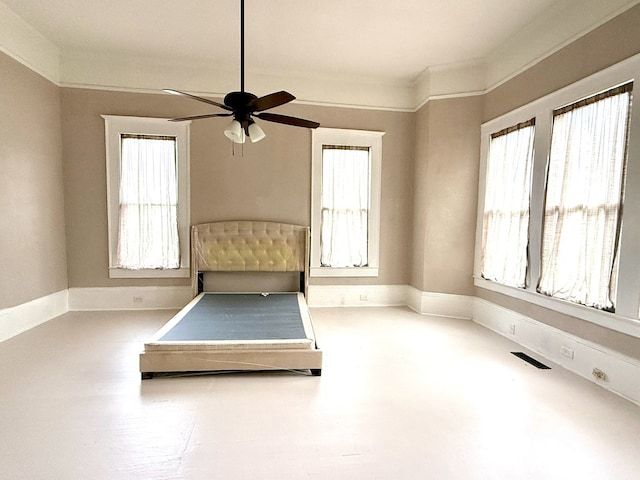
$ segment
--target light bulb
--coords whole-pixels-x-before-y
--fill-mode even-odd
[[[224,131],[225,136],[230,139],[235,143],[245,143],[245,133],[241,125],[237,120],[233,120],[227,127]]]
[[[263,139],[266,135],[259,125],[257,123],[253,122],[249,125],[248,130],[250,140],[251,138],[252,143],[255,143]]]

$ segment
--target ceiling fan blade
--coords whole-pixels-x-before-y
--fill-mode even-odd
[[[232,109],[225,105],[206,98],[201,97],[184,92],[172,89],[163,89],[164,92],[176,95],[186,96],[195,100],[223,108],[225,110],[232,111]]]
[[[191,116],[177,118],[169,119],[169,121],[175,122],[191,120],[195,120],[216,117],[228,117],[233,115],[233,113],[219,113],[217,114],[210,114]]]
[[[248,107],[250,112],[256,111],[260,112],[269,109],[288,103],[295,99],[295,96],[285,91],[280,91],[258,98],[254,100],[249,103]]]
[[[294,117],[277,114],[269,113],[262,113],[254,115],[262,120],[294,126],[310,128],[316,128],[321,125],[317,122]]]

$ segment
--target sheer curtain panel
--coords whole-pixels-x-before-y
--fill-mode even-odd
[[[121,155],[119,221],[116,267],[128,269],[176,269],[180,267],[180,260],[178,236],[177,205],[176,139],[172,137],[137,135],[121,135]]]
[[[554,112],[550,157],[548,165],[539,292],[555,297],[601,309],[613,309],[615,305],[616,273],[616,262],[624,181],[632,84],[628,84],[561,109]]]
[[[322,182],[320,260],[322,266],[337,267],[361,267],[368,265],[368,230],[370,171],[370,156],[368,147],[361,147],[324,146],[322,152]]]
[[[525,287],[526,278],[531,174],[533,158],[533,145],[535,128],[533,119],[496,133],[491,136],[487,166],[481,258],[481,274],[483,278],[506,285],[521,288]]]

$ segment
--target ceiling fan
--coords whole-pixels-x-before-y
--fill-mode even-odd
[[[266,110],[286,104],[295,99],[293,95],[285,91],[281,91],[269,94],[259,98],[252,93],[245,91],[244,84],[244,0],[240,0],[241,33],[240,66],[240,91],[231,92],[226,95],[222,104],[218,102],[174,89],[163,89],[167,93],[184,96],[221,108],[230,113],[214,113],[169,119],[176,122],[217,117],[233,117],[232,121],[224,131],[225,135],[235,143],[244,143],[247,137],[253,142],[257,142],[265,137],[265,133],[252,117],[256,117],[262,120],[293,126],[309,128],[317,128],[321,124],[317,122],[289,116],[265,112]]]

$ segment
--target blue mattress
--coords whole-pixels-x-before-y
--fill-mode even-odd
[[[260,294],[234,294],[206,293],[173,328],[166,333],[159,341],[206,341],[303,339],[307,338],[302,319],[296,294],[279,293],[264,296]]]

